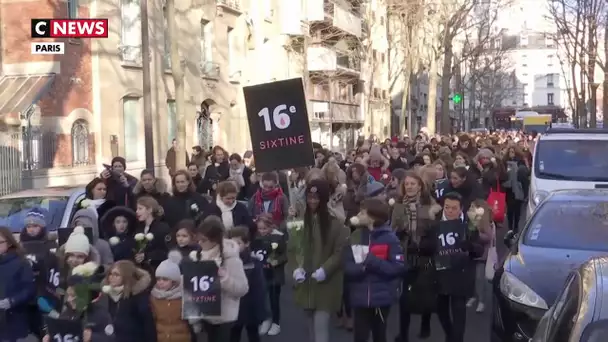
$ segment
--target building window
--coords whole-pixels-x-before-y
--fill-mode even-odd
[[[126,62],[137,63],[141,62],[141,24],[139,0],[122,0],[121,5],[121,59]]]
[[[227,27],[228,49],[228,60],[229,74],[231,78],[236,77],[240,70],[238,58],[238,45],[239,43],[236,30],[231,27]]]
[[[203,20],[201,23],[201,47],[203,62],[213,62],[213,26],[209,21]]]
[[[383,26],[384,26],[385,22],[384,16],[381,16],[380,19],[380,25]]]
[[[89,148],[89,131],[87,122],[84,120],[77,120],[73,125],[71,130],[72,138],[72,165],[75,166],[90,165]]]
[[[167,100],[167,112],[168,134],[168,145],[166,146],[171,146],[173,139],[177,139],[177,119],[176,104],[174,100]]]
[[[140,133],[140,127],[138,118],[139,114],[139,97],[125,97],[123,100],[123,139],[124,157],[128,162],[133,161],[139,161]]]
[[[547,104],[550,105],[554,105],[554,94],[552,93],[547,93]]]
[[[547,87],[553,87],[554,85],[554,75],[552,74],[547,74],[546,77],[547,83]]]
[[[384,53],[380,53],[380,55],[381,63],[385,63],[385,55]]]

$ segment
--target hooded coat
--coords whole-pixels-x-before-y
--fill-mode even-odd
[[[131,292],[126,298],[123,294],[117,301],[110,297],[110,295],[104,294],[101,299],[107,303],[109,311],[113,321],[116,342],[157,342],[157,337],[154,318],[150,301],[150,295],[148,290],[151,285],[151,275],[143,269],[137,268],[134,276],[136,280],[131,290]]]
[[[77,211],[74,215],[71,222],[71,226],[80,226],[92,228],[93,240],[91,243],[96,249],[99,252],[101,265],[111,265],[114,261],[112,251],[108,242],[100,238],[99,225],[99,221],[96,214],[93,209],[85,208]]]

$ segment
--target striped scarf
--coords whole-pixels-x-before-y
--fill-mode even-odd
[[[406,225],[405,229],[409,234],[410,238],[417,244],[418,244],[420,240],[420,236],[417,231],[417,225],[418,213],[417,212],[418,208],[419,196],[410,197],[404,196],[403,201],[406,217]]]

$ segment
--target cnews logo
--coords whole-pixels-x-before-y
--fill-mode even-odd
[[[31,37],[34,38],[108,38],[108,19],[31,19]]]

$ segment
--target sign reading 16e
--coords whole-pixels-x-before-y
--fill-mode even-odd
[[[290,124],[291,120],[289,114],[286,112],[288,107],[284,103],[274,108],[272,115],[272,123],[274,123],[274,126],[280,130],[288,128]],[[265,107],[258,112],[258,116],[263,118],[264,121],[265,131],[269,132],[272,130],[271,117],[270,112],[268,107]],[[296,114],[296,110],[295,106],[289,106],[289,113]]]

